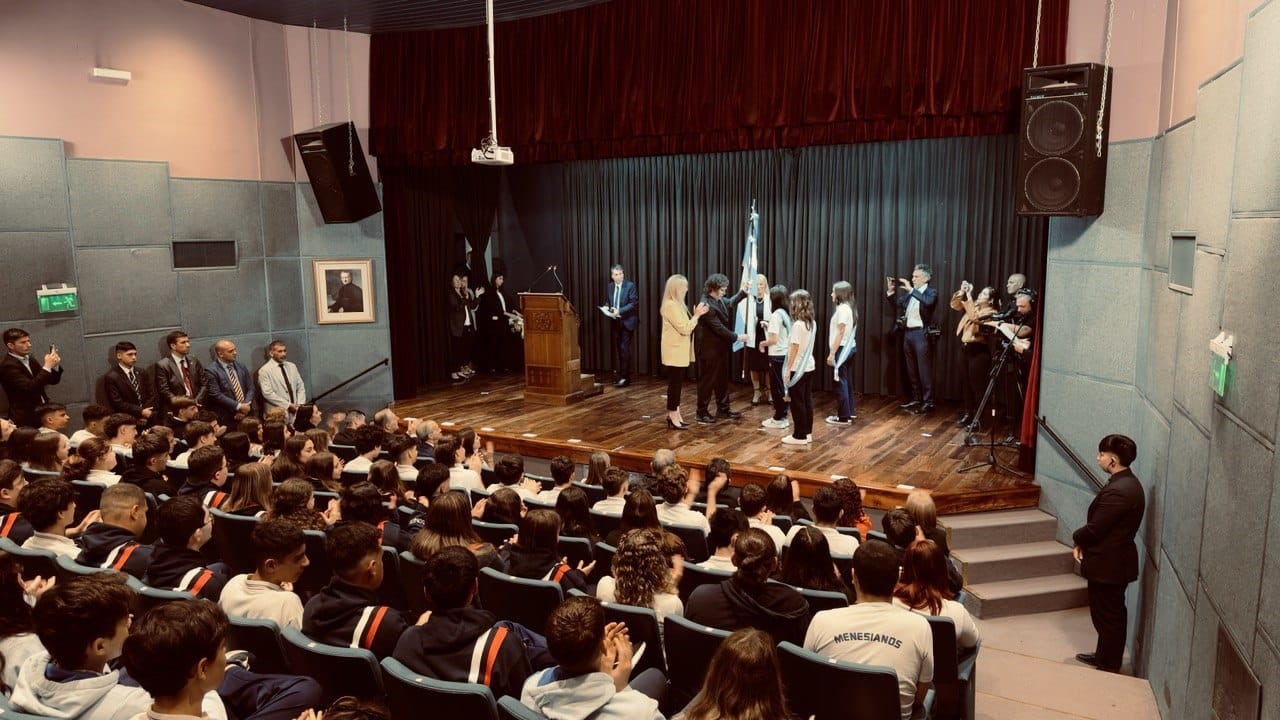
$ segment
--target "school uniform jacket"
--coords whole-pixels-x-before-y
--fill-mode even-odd
[[[75,561],[81,565],[121,571],[139,579],[144,578],[151,561],[152,547],[140,543],[135,535],[126,528],[101,522],[90,525],[80,536],[79,542],[83,549]]]
[[[517,545],[508,545],[502,549],[501,555],[507,566],[507,572],[514,576],[527,579],[550,581],[559,583],[564,591],[575,589],[582,591],[587,589],[586,579],[582,572],[573,568],[561,561],[559,553],[551,550],[527,550]]]
[[[16,509],[6,506],[0,506],[0,537],[8,538],[19,546],[33,535],[34,530],[27,519]]]
[[[153,548],[151,563],[142,582],[154,588],[191,593],[200,598],[217,602],[228,579],[225,572],[205,567],[206,559],[200,551],[184,547],[169,546],[161,540]]]
[[[377,592],[360,588],[335,577],[307,602],[304,608],[302,628],[304,635],[316,641],[334,646],[366,649],[371,651],[380,659],[391,656],[400,637],[414,622],[394,608],[379,604]]]
[[[504,623],[498,623],[492,613],[472,607],[434,611],[425,625],[411,627],[403,633],[392,655],[416,673],[446,681],[482,684],[490,687],[495,697],[506,695],[518,697],[525,680],[533,671],[521,638]]]

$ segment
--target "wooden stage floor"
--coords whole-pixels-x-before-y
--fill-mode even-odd
[[[450,428],[493,428],[481,435],[494,440],[496,450],[546,458],[564,452],[582,463],[593,449],[609,451],[614,463],[633,471],[642,471],[655,448],[672,448],[687,468],[696,466],[715,456],[728,457],[734,469],[734,484],[762,479],[783,469],[800,478],[806,496],[834,475],[846,475],[868,490],[867,504],[874,507],[896,507],[913,487],[931,489],[941,513],[1036,506],[1040,489],[1032,480],[986,468],[958,474],[958,468],[987,459],[986,446],[964,447],[964,431],[953,424],[961,409],[946,404],[928,416],[914,416],[899,409],[896,397],[859,396],[856,400],[858,418],[851,427],[830,426],[822,420],[834,410],[834,396],[827,391],[815,394],[814,444],[792,447],[778,442],[787,431],[761,428],[759,423],[772,413],[768,405],[750,406],[751,387],[731,383],[734,409],[743,412],[742,419],[706,425],[692,424],[688,431],[670,430],[665,423],[665,382],[651,377],[636,377],[628,388],[605,385],[603,394],[566,407],[529,404],[522,399],[523,376],[478,376],[467,382],[437,389],[415,399],[396,403],[395,411],[403,417],[431,418]],[[682,410],[687,421],[694,417],[694,383],[685,383]],[[997,446],[995,455],[1005,464],[1016,465],[1017,449]]]

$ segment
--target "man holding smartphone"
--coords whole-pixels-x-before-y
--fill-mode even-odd
[[[31,357],[32,343],[29,333],[21,328],[9,328],[2,333],[7,352],[0,364],[0,382],[8,398],[10,419],[18,426],[36,427],[37,423],[35,407],[50,401],[45,392],[45,386],[58,384],[62,376],[61,359],[55,346],[51,345],[41,364]]]

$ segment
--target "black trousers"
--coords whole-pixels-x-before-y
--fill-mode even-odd
[[[612,338],[618,362],[618,373],[620,378],[630,378],[632,363],[632,342],[635,331],[626,329],[621,320],[614,320],[612,324]]]
[[[787,417],[789,404],[785,397],[782,381],[782,368],[787,356],[770,356],[770,382],[769,386],[773,408],[773,414],[772,419],[779,421],[783,420]]]
[[[668,383],[667,394],[667,411],[673,412],[679,409],[683,383],[688,367],[665,366],[666,375]]]
[[[990,350],[986,343],[981,341],[964,343],[962,357],[964,376],[963,399],[966,413],[972,416],[976,413],[989,380],[990,364]]]
[[[725,353],[711,353],[703,352],[698,355],[697,364],[698,373],[697,382],[697,413],[707,414],[710,400],[714,394],[718,410],[722,413],[730,409],[728,384],[728,368],[730,356],[726,349]]]
[[[805,372],[801,377],[789,390],[790,402],[790,408],[793,424],[793,436],[797,439],[803,439],[812,433],[814,417],[814,404],[812,392],[812,382],[815,372]]]
[[[932,348],[923,328],[909,328],[905,331],[903,342],[905,361],[911,386],[912,400],[930,404],[934,403],[933,392]]]
[[[461,336],[452,336],[450,348],[451,352],[450,371],[454,372],[471,362],[475,336],[474,326],[465,326]]]
[[[1090,615],[1098,637],[1095,651],[1097,668],[1118,673],[1121,666],[1127,633],[1127,611],[1125,601],[1126,584],[1103,583],[1091,580],[1088,583]]]

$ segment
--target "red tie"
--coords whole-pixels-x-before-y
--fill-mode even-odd
[[[191,378],[189,373],[187,360],[184,358],[181,363],[181,368],[187,395],[190,397],[194,397],[192,390]]]

